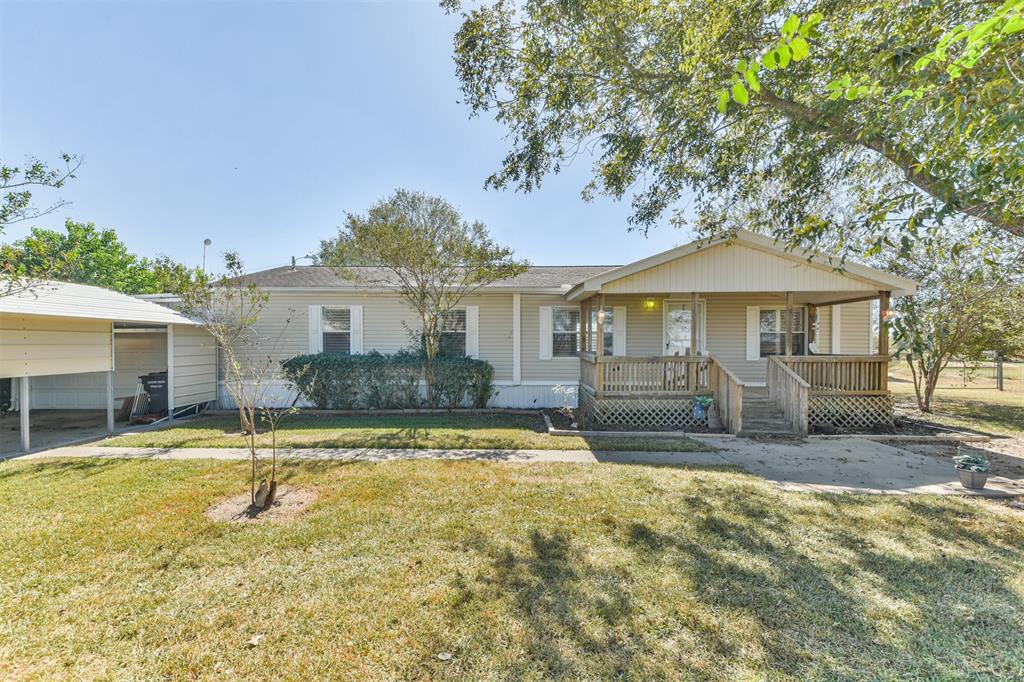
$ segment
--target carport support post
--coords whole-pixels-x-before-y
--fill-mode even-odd
[[[20,428],[20,443],[22,451],[28,451],[30,448],[30,380],[28,376],[23,376],[19,378],[19,406]]]
[[[167,417],[169,421],[173,420],[175,407],[174,402],[174,369],[174,326],[168,323],[167,328],[167,380],[166,384],[167,396],[167,407],[168,413]]]
[[[114,421],[114,372],[109,370],[106,374],[106,406],[107,428],[108,434],[113,434],[115,422]]]

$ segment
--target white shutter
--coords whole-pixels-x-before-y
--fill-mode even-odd
[[[548,306],[540,306],[539,311],[539,359],[551,359],[553,355],[552,350],[552,307]]]
[[[760,360],[760,329],[759,306],[747,306],[746,311],[746,359],[750,361]]]
[[[466,355],[471,358],[479,358],[479,306],[465,306],[466,320]]]
[[[840,341],[841,337],[840,320],[841,307],[834,304],[831,308],[831,354],[837,354],[841,353],[841,345]]]
[[[321,324],[322,314],[322,306],[318,305],[309,305],[309,328],[308,351],[311,354],[321,353],[323,349],[323,340]]]
[[[352,305],[350,309],[350,354],[359,354],[363,353],[363,305]]]
[[[624,306],[613,306],[613,342],[612,355],[617,356],[623,356],[627,355],[626,344],[626,324],[627,308]]]

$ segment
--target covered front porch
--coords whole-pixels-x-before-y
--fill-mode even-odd
[[[780,433],[806,435],[813,425],[838,429],[867,429],[892,422],[893,406],[887,383],[889,357],[888,328],[889,290],[851,296],[849,292],[690,292],[686,294],[596,294],[580,302],[580,418],[587,428],[698,431],[721,430],[741,434]],[[704,396],[713,400],[711,410],[694,409]],[[651,354],[631,353],[632,348],[662,350]],[[841,354],[844,342],[851,352]]]
[[[914,294],[916,282],[848,261],[840,268],[818,253],[788,251],[766,237],[741,230],[681,246],[641,261],[593,276],[570,289],[565,298],[579,304],[581,420],[592,427],[703,430],[719,427],[733,433],[771,433],[806,434],[811,424],[845,428],[867,428],[892,421],[892,401],[887,387],[889,306],[891,297]],[[701,397],[714,399],[711,417],[694,406],[708,402]]]

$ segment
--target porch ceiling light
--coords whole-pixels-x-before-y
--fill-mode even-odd
[[[655,299],[651,298],[646,298],[643,302],[643,308],[646,310],[654,310],[656,307],[656,303]]]

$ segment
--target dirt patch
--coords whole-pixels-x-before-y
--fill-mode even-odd
[[[253,509],[250,504],[251,497],[248,492],[222,500],[206,510],[205,515],[213,521],[226,521],[238,523],[286,522],[297,518],[317,500],[317,494],[315,490],[307,488],[297,488],[289,486],[280,486],[274,504],[268,509]]]

